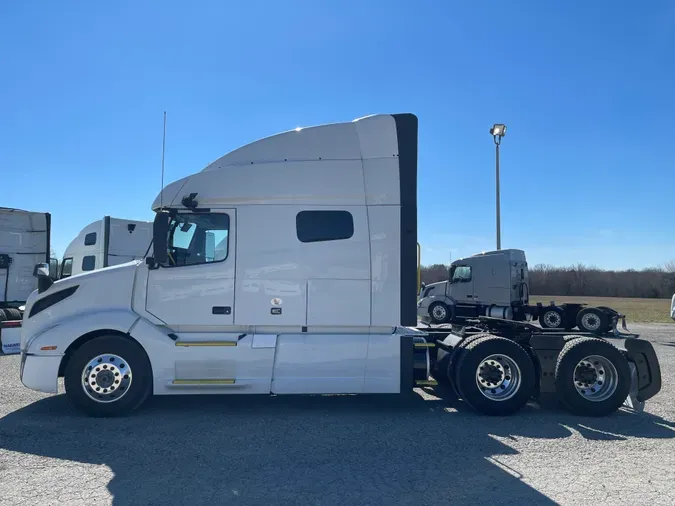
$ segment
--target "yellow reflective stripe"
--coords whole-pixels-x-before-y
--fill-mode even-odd
[[[197,346],[237,346],[237,341],[179,341],[175,342],[175,346],[180,346],[184,347]]]
[[[236,379],[198,379],[182,380],[178,379],[172,381],[172,384],[181,385],[213,385],[234,384]]]

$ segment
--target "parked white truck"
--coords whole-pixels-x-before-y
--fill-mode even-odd
[[[414,394],[412,389],[447,381],[468,405],[486,414],[511,414],[533,397],[552,393],[574,413],[602,415],[615,411],[624,401],[638,408],[661,389],[659,365],[651,343],[632,337],[620,348],[601,338],[584,335],[545,334],[525,323],[485,318],[452,333],[450,329],[418,330],[417,325],[417,117],[411,114],[379,114],[347,122],[293,130],[259,140],[228,153],[199,172],[168,185],[154,201],[153,255],[139,260],[51,282],[45,265],[35,267],[40,286],[28,299],[22,333],[20,379],[27,388],[56,393],[59,377],[64,377],[66,395],[76,407],[93,416],[123,415],[140,407],[150,395],[197,394]]]
[[[37,212],[11,208],[0,207],[0,354],[19,353],[20,329],[23,306],[29,296],[37,287],[37,281],[33,275],[33,269],[37,263],[49,262],[52,277],[56,278],[56,259],[50,259],[50,241],[51,217],[49,213]]]
[[[570,303],[556,304],[553,300],[548,304],[529,304],[529,279],[528,266],[524,251],[517,249],[506,249],[481,253],[454,261],[450,266],[448,280],[424,286],[417,304],[418,316],[422,322],[433,324],[457,323],[480,316],[485,316],[520,321],[539,321],[542,328],[571,330],[577,328],[582,331],[602,335],[611,332],[616,333],[617,323],[621,320],[623,329],[627,331],[624,315],[608,307],[589,307],[584,303]]]
[[[152,222],[128,220],[109,216],[91,223],[82,229],[76,238],[71,241],[63,255],[59,274],[59,278],[64,278],[81,273],[124,263],[137,259],[141,259],[148,253],[152,238]]]

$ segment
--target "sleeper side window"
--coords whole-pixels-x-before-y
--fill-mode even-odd
[[[96,232],[92,232],[87,234],[86,233],[84,240],[84,245],[86,246],[95,245],[96,243],[97,236]]]
[[[169,227],[167,262],[166,266],[184,266],[225,261],[229,254],[229,239],[230,219],[229,215],[222,213],[201,213],[197,214],[185,213],[176,215],[172,220]]]
[[[352,237],[354,233],[354,227],[353,216],[348,211],[336,210],[308,210],[299,212],[296,216],[296,233],[299,241],[305,243],[331,241],[348,239]]]
[[[89,256],[84,256],[82,260],[82,271],[90,271],[95,270],[95,263],[96,257],[93,255],[87,255]]]

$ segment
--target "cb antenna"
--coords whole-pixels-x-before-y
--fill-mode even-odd
[[[163,198],[164,176],[165,154],[166,128],[166,111],[164,111],[163,118],[163,137],[162,150],[161,173],[161,179],[160,202],[160,212],[163,208]]]

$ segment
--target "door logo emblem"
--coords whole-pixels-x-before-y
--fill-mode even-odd
[[[275,306],[279,306],[282,304],[282,300],[279,298],[275,298],[271,299],[271,305]]]

